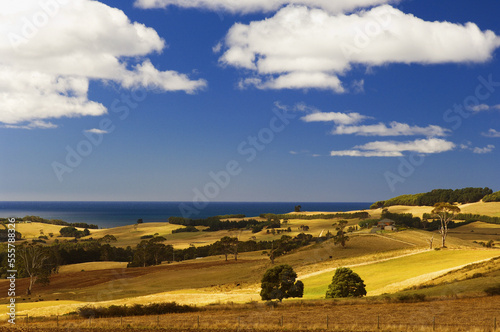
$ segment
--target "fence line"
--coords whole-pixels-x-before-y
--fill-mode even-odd
[[[432,331],[446,330],[461,328],[466,331],[473,329],[481,329],[485,331],[497,331],[497,317],[491,317],[488,321],[484,320],[482,324],[468,324],[448,322],[440,317],[435,316],[426,321],[400,321],[391,320],[386,321],[379,315],[370,320],[359,320],[347,322],[334,319],[326,313],[323,319],[316,319],[312,321],[306,317],[304,318],[282,314],[272,313],[267,315],[262,313],[258,314],[254,313],[244,316],[240,313],[236,315],[197,315],[181,316],[169,315],[139,316],[104,318],[95,318],[91,317],[87,319],[68,316],[35,317],[26,315],[23,323],[19,322],[18,326],[47,328],[51,327],[64,328],[92,329],[107,328],[128,328],[141,329],[162,328],[210,330],[211,329],[231,329],[239,331],[248,329],[255,330],[281,329],[292,330],[332,330],[341,329],[354,331],[358,329],[376,331],[391,327],[411,329],[424,329]]]

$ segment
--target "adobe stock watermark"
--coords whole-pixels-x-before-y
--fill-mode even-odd
[[[229,160],[223,169],[216,172],[210,171],[208,175],[210,179],[205,185],[193,189],[192,205],[184,203],[179,204],[179,208],[181,215],[185,218],[189,218],[194,215],[198,215],[201,211],[207,207],[211,200],[215,199],[225,189],[229,186],[233,178],[241,174],[244,169],[242,165],[252,163],[265,148],[274,141],[277,135],[285,130],[285,129],[297,115],[295,112],[291,112],[282,107],[275,107],[272,111],[274,115],[270,120],[267,126],[259,130],[256,135],[251,135],[237,145],[236,151],[240,157],[244,158],[242,162],[235,159]]]
[[[96,148],[101,145],[104,140],[104,136],[113,132],[116,128],[115,121],[109,117],[100,120],[97,130],[83,131],[83,138],[74,146],[66,145],[66,155],[63,162],[55,161],[51,164],[53,171],[59,182],[63,182],[65,174],[70,174],[81,165],[85,158],[89,157]],[[140,102],[144,101],[148,93],[144,90],[137,90],[127,94],[121,94],[120,98],[116,98],[111,105],[110,112],[118,117],[119,120],[123,121],[127,119],[131,111],[137,108]]]
[[[474,93],[464,98],[462,102],[454,105],[443,113],[443,120],[448,124],[452,124],[451,129],[454,131],[458,130],[463,124],[464,120],[468,119],[474,112],[475,107],[480,105],[490,98],[500,86],[500,82],[494,81],[493,75],[491,73],[487,78],[480,76],[477,78],[479,82],[474,90]],[[397,172],[385,171],[384,176],[391,192],[395,192],[397,184],[406,182],[406,180],[414,174],[415,170],[425,162],[425,155],[416,153],[412,153],[407,157],[399,157],[400,162],[397,168]]]
[[[51,19],[58,15],[62,7],[69,4],[71,0],[40,0],[38,2],[39,10],[28,16],[22,17],[21,21],[20,29],[17,33],[12,31],[7,34],[7,36],[13,48],[16,49],[20,46],[27,43],[38,34],[40,30],[47,26]]]

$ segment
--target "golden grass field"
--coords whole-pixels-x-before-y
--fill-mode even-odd
[[[334,245],[332,240],[306,247],[276,259],[276,264],[291,264],[305,284],[304,302],[323,298],[335,268],[341,266],[351,266],[365,281],[369,295],[374,296],[386,293],[409,292],[404,289],[413,288],[429,296],[482,296],[485,285],[500,284],[500,272],[490,266],[498,265],[498,261],[470,266],[469,264],[500,256],[500,249],[486,249],[472,242],[492,237],[500,237],[500,226],[478,222],[450,230],[446,250],[430,251],[428,240],[434,235],[434,248],[440,245],[440,234],[417,230],[371,234],[365,230],[352,233],[345,249]],[[269,259],[261,252],[239,253],[237,262],[231,258],[227,263],[222,256],[213,256],[195,260],[144,268],[125,268],[127,263],[111,262],[94,262],[60,267],[60,273],[52,276],[50,285],[45,287],[36,286],[34,296],[18,298],[18,313],[40,316],[60,315],[71,312],[86,304],[109,305],[160,302],[175,302],[209,307],[213,304],[256,302],[260,306],[260,280],[266,269],[271,267]],[[108,229],[91,230],[90,237],[99,238],[107,234],[117,237],[117,246],[135,246],[140,240],[140,236],[157,234],[167,238],[167,243],[179,248],[185,248],[192,244],[197,246],[213,243],[225,235],[236,236],[243,241],[254,237],[258,240],[279,239],[281,235],[274,236],[263,231],[254,235],[248,230],[172,234],[172,230],[183,226],[160,223],[146,223],[136,226],[132,225]],[[299,226],[304,224],[310,227],[308,232],[316,236],[329,230],[333,233],[335,220],[299,220],[291,219],[285,227],[292,227],[291,236],[299,234]],[[25,238],[39,237],[40,231],[57,234],[61,226],[32,223],[16,225]],[[461,206],[462,212],[495,215],[500,211],[500,203],[475,203]],[[390,212],[422,214],[431,211],[430,207],[397,207],[389,207]],[[369,317],[369,302],[360,302],[363,312],[362,317]],[[372,218],[378,218],[382,210],[369,210]],[[6,280],[0,280],[0,292],[5,294]],[[482,273],[482,277],[470,278],[469,272]],[[27,280],[18,280],[19,287],[23,288]],[[321,306],[330,307],[332,302],[321,302]],[[0,306],[0,315],[6,312],[5,306]],[[356,225],[359,220],[350,220],[349,225]],[[390,304],[399,308],[407,304]],[[331,310],[350,310],[336,307]],[[0,299],[0,303],[6,303],[6,298]],[[490,306],[485,304],[486,311],[490,310]]]

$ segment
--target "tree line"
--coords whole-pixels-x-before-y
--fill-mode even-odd
[[[260,214],[260,217],[266,219],[270,218],[286,219],[284,220],[291,219],[311,220],[320,219],[365,219],[370,217],[369,213],[365,211],[359,211],[361,212],[344,213],[344,212],[328,214],[314,214],[310,215],[300,214]]]
[[[16,222],[35,222],[55,225],[64,226],[69,226],[81,228],[95,229],[99,229],[98,225],[85,223],[81,222],[71,223],[61,220],[57,219],[47,219],[37,216],[26,216],[22,218],[16,218]],[[5,218],[0,218],[0,222],[4,222],[8,220]]]
[[[392,198],[388,200],[375,202],[370,208],[373,209],[397,205],[416,206],[433,206],[437,203],[443,202],[452,203],[471,203],[478,202],[486,196],[494,193],[489,187],[481,188],[476,188],[468,187],[466,188],[453,190],[451,189],[435,189],[429,192],[410,195],[403,195]]]

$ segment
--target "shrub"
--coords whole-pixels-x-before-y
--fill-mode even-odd
[[[140,239],[151,239],[155,236],[153,235],[143,235],[145,236],[141,236]]]
[[[198,311],[198,309],[194,307],[186,305],[179,305],[173,301],[168,303],[155,303],[144,305],[136,304],[130,307],[126,306],[127,305],[119,306],[113,305],[109,307],[100,307],[86,306],[79,308],[77,312],[81,317],[88,318],[118,317],[123,316],[133,316],[154,315],[158,315],[172,313],[181,313]]]
[[[326,294],[326,298],[334,298],[357,297],[361,297],[366,295],[366,286],[360,276],[348,268],[340,267],[336,271],[332,279],[332,283],[328,287]]]
[[[177,233],[188,232],[199,232],[199,231],[196,227],[192,226],[185,226],[187,227],[180,228],[172,231],[173,234]]]
[[[484,290],[487,295],[492,296],[496,295],[500,295],[500,284],[495,286],[487,288]]]
[[[425,295],[423,294],[402,294],[404,295],[399,295],[397,298],[398,301],[404,303],[408,303],[421,302],[425,301]]]

